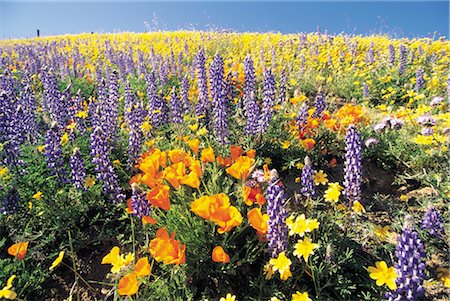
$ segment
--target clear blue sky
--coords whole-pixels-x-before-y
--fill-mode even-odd
[[[141,1],[137,2],[117,1],[47,1],[0,1],[0,38],[27,37],[35,37],[36,29],[40,29],[42,35],[89,32],[106,32],[129,31],[193,29],[201,30],[216,29],[232,29],[238,31],[278,31],[284,33],[306,32],[315,31],[318,25],[322,32],[326,30],[331,33],[366,34],[382,32],[402,37],[415,37],[432,36],[434,32],[449,37],[449,1],[317,1],[313,2],[299,1],[280,2],[270,1],[259,2],[255,1],[242,2],[238,1],[227,2],[221,1]]]

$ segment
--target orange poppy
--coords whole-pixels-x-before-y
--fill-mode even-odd
[[[186,259],[185,254],[186,245],[181,246],[180,241],[174,239],[176,233],[172,233],[172,235],[170,238],[167,231],[163,228],[162,228],[157,231],[156,236],[150,243],[149,250],[151,255],[156,261],[161,262],[161,261],[167,264],[174,264],[178,265],[184,263]]]
[[[145,225],[149,224],[153,225],[157,223],[157,220],[149,216],[142,216],[142,221],[143,225]]]
[[[140,258],[135,265],[134,270],[137,276],[143,277],[144,276],[149,276],[151,273],[151,267],[148,261],[148,257],[142,257],[144,258]]]
[[[263,195],[259,186],[252,187],[246,186],[244,186],[243,195],[244,201],[246,205],[250,206],[255,202],[262,206],[266,201]]]
[[[211,221],[214,221],[219,227],[217,231],[220,234],[231,231],[234,227],[240,225],[242,222],[242,216],[238,209],[233,206],[229,206],[228,208],[218,207],[215,211],[211,213]]]
[[[190,149],[196,154],[198,154],[200,141],[198,140],[200,139],[191,139],[193,140],[189,140],[187,143]]]
[[[256,150],[252,149],[253,150],[249,150],[246,152],[246,156],[254,159],[256,155]]]
[[[215,262],[225,263],[229,263],[230,261],[230,257],[224,250],[221,246],[217,246],[213,249],[212,254],[212,260]]]
[[[185,157],[187,156],[186,152],[180,149],[172,149],[174,150],[169,150],[168,153],[169,160],[174,164],[181,162],[183,162]]]
[[[195,171],[191,171],[188,175],[186,175],[181,179],[180,183],[186,185],[190,186],[190,187],[198,189],[200,186],[200,181],[199,177]]]
[[[309,151],[313,149],[316,143],[314,139],[310,138],[306,138],[308,139],[305,139],[301,141],[301,145]]]
[[[18,242],[9,247],[7,251],[8,251],[8,254],[15,257],[19,260],[23,260],[26,254],[29,242]]]
[[[151,191],[147,193],[147,199],[153,206],[158,207],[164,210],[168,210],[170,209],[170,205],[169,194],[170,187],[166,185],[156,185]]]
[[[119,295],[126,296],[131,296],[137,293],[140,284],[137,279],[137,275],[135,273],[131,273],[124,276],[119,280],[118,287],[118,291]]]
[[[201,161],[205,163],[208,162],[214,162],[215,160],[214,151],[212,147],[208,147],[204,149],[203,149],[201,153]]]
[[[164,178],[176,189],[178,189],[180,185],[180,180],[184,177],[185,173],[185,167],[184,163],[180,162],[178,162],[167,167],[164,171]]]
[[[201,165],[199,160],[193,160],[190,164],[189,168],[190,170],[195,172],[198,176],[198,177],[202,177],[203,172],[202,169]]]
[[[223,167],[229,167],[232,163],[232,159],[228,157],[224,158],[220,156],[217,156],[216,159],[217,163]]]
[[[235,162],[231,166],[226,169],[226,172],[235,178],[244,181],[248,176],[253,165],[255,161],[255,159],[246,156],[242,156],[238,158],[237,158]]]
[[[233,162],[237,160],[236,159],[240,157],[244,152],[242,148],[242,147],[234,145],[233,145],[230,147],[231,159]]]
[[[247,213],[247,217],[249,220],[251,226],[256,230],[257,230],[258,234],[266,234],[268,229],[268,224],[269,216],[266,214],[262,214],[260,209],[258,208],[253,208]]]

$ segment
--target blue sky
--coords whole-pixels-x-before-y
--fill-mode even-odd
[[[289,1],[285,2],[265,1],[142,1],[135,2],[123,1],[6,1],[0,0],[0,38],[31,37],[36,36],[36,29],[40,29],[42,35],[88,32],[108,32],[129,31],[193,29],[201,30],[218,29],[230,29],[238,31],[275,31],[285,33],[307,32],[315,31],[318,25],[322,32],[357,34],[385,33],[401,37],[415,37],[432,36],[435,32],[448,38],[449,32],[449,1]]]

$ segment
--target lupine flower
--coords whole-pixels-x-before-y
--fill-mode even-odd
[[[286,92],[287,86],[286,88],[287,82],[287,74],[285,69],[283,69],[280,76],[279,96],[279,100],[278,103],[281,104],[286,100]]]
[[[14,213],[17,209],[19,204],[20,198],[20,196],[16,189],[12,188],[6,193],[6,194],[3,199],[0,200],[0,214],[7,215]]]
[[[175,87],[173,87],[172,90],[170,97],[170,104],[171,118],[173,123],[180,124],[183,122],[182,113],[182,109],[180,101],[176,93]]]
[[[440,236],[444,233],[443,222],[444,224],[443,218],[439,211],[430,203],[426,212],[424,215],[421,225],[421,228],[428,231],[430,235],[435,236]]]
[[[345,157],[344,178],[344,194],[350,202],[351,204],[356,201],[361,201],[361,191],[362,169],[362,158],[361,153],[362,149],[361,142],[361,134],[354,125],[350,125],[346,137],[346,147],[345,149],[346,153]]]
[[[142,218],[145,216],[150,216],[151,211],[149,202],[148,201],[146,197],[146,193],[142,191],[142,190],[135,182],[131,185],[132,187],[131,206],[132,210],[132,214],[138,217],[138,218]]]
[[[405,45],[401,44],[399,50],[399,63],[398,72],[400,76],[404,73],[406,65],[408,51]]]
[[[267,209],[267,213],[269,217],[267,236],[269,252],[272,258],[277,258],[280,253],[286,251],[287,245],[288,228],[286,224],[287,214],[286,199],[281,181],[275,179],[270,182],[266,191]]]
[[[208,117],[210,109],[210,102],[208,96],[207,76],[206,72],[204,51],[200,50],[197,54],[195,59],[197,72],[198,97],[197,103],[195,107],[195,111],[197,116],[203,116]]]
[[[124,202],[125,197],[122,193],[122,189],[119,185],[117,176],[115,172],[109,157],[109,150],[108,141],[105,135],[100,127],[97,127],[93,132],[90,137],[91,149],[91,154],[93,158],[93,163],[96,167],[95,170],[97,174],[97,179],[103,181],[103,191],[112,202]]]
[[[417,92],[423,88],[424,86],[424,73],[423,69],[418,69],[416,73],[415,91],[417,91]]]
[[[315,100],[315,110],[312,116],[314,118],[321,118],[326,108],[326,104],[325,97],[322,92],[319,92],[316,97]]]
[[[187,76],[184,76],[181,83],[181,103],[183,110],[183,115],[187,115],[188,114],[190,109],[191,109],[191,105],[189,99],[189,80]]]
[[[61,151],[61,146],[60,141],[62,136],[58,128],[56,123],[53,123],[50,129],[47,131],[44,144],[45,144],[44,155],[46,158],[47,165],[51,172],[51,175],[56,175],[57,179],[60,184],[66,182],[66,172],[63,165],[63,159]]]
[[[272,112],[274,104],[275,98],[275,80],[272,73],[270,69],[267,69],[264,73],[264,97],[262,103],[262,108],[260,117],[259,122],[259,132],[264,134],[267,130],[270,122],[272,118]]]
[[[251,102],[255,102],[256,84],[254,64],[250,56],[247,56],[244,61],[244,78],[245,78],[243,90],[244,92],[243,102],[244,110],[244,116],[249,117],[248,112],[252,110],[252,106]]]
[[[315,185],[313,177],[314,176],[314,172],[311,165],[311,161],[308,156],[306,157],[305,158],[305,162],[304,166],[302,170],[301,181],[301,193],[308,199],[315,199],[316,195]]]
[[[151,122],[152,126],[157,127],[164,125],[167,121],[167,115],[168,115],[166,102],[158,95],[156,87],[156,80],[155,75],[152,73],[147,76],[147,89],[149,101],[149,110],[148,114],[150,122]]]
[[[227,111],[227,102],[228,96],[226,93],[224,78],[224,65],[223,60],[220,54],[216,54],[210,68],[210,81],[211,91],[213,110],[213,126],[216,135],[220,144],[224,144],[228,142],[227,138],[229,134],[228,130]]]
[[[73,150],[72,156],[70,157],[71,177],[72,184],[73,184],[75,188],[80,189],[84,189],[84,185],[86,178],[86,171],[84,165],[84,161],[80,153],[78,147]]]
[[[308,113],[308,107],[306,103],[307,102],[304,102],[301,107],[297,118],[296,121],[296,123],[299,129],[299,131],[302,131],[304,127],[307,123]]]
[[[414,227],[414,222],[411,216],[406,216],[404,227],[402,233],[398,238],[398,242],[395,253],[397,260],[395,266],[395,270],[397,274],[397,278],[395,282],[397,287],[395,291],[386,293],[386,296],[389,301],[400,300],[415,300],[421,297],[424,293],[423,283],[425,276],[425,256],[423,242],[418,238],[418,234]]]
[[[363,86],[363,90],[362,94],[364,98],[368,98],[370,96],[369,91],[369,87],[367,83],[364,83]]]

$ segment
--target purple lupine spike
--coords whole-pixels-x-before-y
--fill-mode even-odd
[[[365,98],[368,98],[370,95],[369,91],[369,87],[367,83],[364,83],[363,86],[362,96]]]
[[[158,95],[156,85],[156,76],[151,72],[147,78],[147,88],[149,103],[149,109],[148,113],[149,119],[153,127],[157,127],[161,126],[167,123],[167,115],[168,115],[166,102]]]
[[[55,121],[47,132],[45,138],[44,144],[45,146],[44,151],[44,155],[46,158],[47,165],[50,170],[51,175],[57,176],[57,180],[59,184],[67,183],[66,175],[66,171],[64,165],[61,149],[61,134]]]
[[[160,85],[162,86],[166,85],[169,79],[170,67],[169,61],[167,59],[164,64],[161,66],[160,71]]]
[[[298,116],[296,120],[296,123],[298,127],[299,131],[302,131],[304,127],[304,126],[307,122],[308,116],[308,106],[306,102],[303,102],[303,103],[300,109]]]
[[[254,92],[252,92],[247,101],[247,118],[245,130],[248,135],[254,135],[258,134],[259,130],[259,126],[260,108],[255,98]]]
[[[228,135],[227,109],[226,105],[227,101],[227,98],[224,79],[224,66],[223,59],[219,53],[215,55],[215,56],[210,68],[210,81],[212,101],[213,111],[213,127],[218,140],[220,144],[226,144]]]
[[[142,106],[142,103],[132,101],[128,109],[128,125],[129,129],[128,148],[128,162],[129,166],[133,166],[133,165],[139,157],[142,144],[143,140],[143,135],[142,131],[140,127],[144,121],[145,115],[145,111]]]
[[[315,100],[315,110],[312,116],[314,118],[322,118],[324,112],[326,108],[326,102],[324,94],[321,92],[319,92],[316,97]]]
[[[134,95],[130,86],[130,84],[128,80],[127,80],[125,85],[124,92],[124,119],[127,121],[129,121],[131,109],[134,103]]]
[[[179,124],[183,123],[182,110],[181,102],[176,93],[176,89],[173,86],[172,91],[170,97],[170,103],[171,119],[173,123]]]
[[[139,218],[141,218],[145,216],[150,216],[151,210],[150,204],[146,198],[146,193],[142,191],[138,184],[134,183],[130,186],[132,187],[131,206],[133,212],[132,214]]]
[[[353,124],[348,127],[348,131],[346,135],[345,159],[344,176],[344,194],[350,202],[350,206],[353,202],[361,200],[361,191],[362,169],[362,143],[361,134],[356,128]]]
[[[37,108],[35,98],[33,92],[30,87],[28,83],[27,83],[24,88],[21,95],[21,100],[24,111],[25,118],[22,120],[23,124],[26,128],[26,133],[30,141],[34,141],[38,138],[39,132],[37,120]]]
[[[275,80],[273,75],[270,69],[267,69],[264,73],[264,97],[262,102],[262,106],[261,113],[259,121],[259,132],[264,134],[267,130],[270,122],[272,118],[272,112],[274,104],[275,98]]]
[[[405,45],[401,44],[399,50],[399,63],[398,72],[401,77],[405,71],[407,59],[408,51]]]
[[[278,103],[280,104],[284,103],[286,99],[287,87],[286,88],[287,82],[287,75],[286,70],[284,67],[283,69],[280,76],[279,96],[279,100]]]
[[[368,50],[367,49],[366,58],[367,63],[372,64],[374,63],[374,49],[373,51],[374,44],[372,41],[371,43]]]
[[[243,102],[244,116],[248,117],[248,112],[250,109],[255,110],[254,101],[255,103],[256,84],[254,64],[250,56],[247,56],[244,61],[244,85],[243,89],[244,91]]]
[[[11,188],[6,194],[3,199],[0,199],[0,214],[5,216],[8,215],[12,214],[16,211],[19,206],[20,199],[20,195],[19,194],[15,188]]]
[[[42,79],[44,90],[44,109],[46,109],[49,114],[52,121],[57,122],[60,129],[64,128],[67,122],[67,109],[64,103],[64,98],[62,94],[58,89],[57,79],[53,71],[44,71],[42,75]]]
[[[197,54],[196,59],[197,78],[198,92],[198,101],[195,107],[196,114],[199,118],[199,116],[203,116],[207,119],[209,114],[210,106],[210,102],[208,96],[207,76],[206,72],[204,51],[200,50]]]
[[[84,161],[78,148],[74,148],[72,155],[70,158],[71,178],[72,183],[76,189],[85,189],[84,185],[86,178],[86,170],[84,165]]]
[[[446,88],[447,94],[447,96],[450,104],[450,75],[449,75],[446,83],[447,85],[447,90]]]
[[[181,103],[184,114],[183,113],[184,116],[188,115],[191,109],[191,105],[189,99],[189,79],[187,75],[185,76],[184,76],[182,80],[180,89],[181,99]]]
[[[443,225],[444,221],[442,216],[438,209],[437,209],[430,203],[429,202],[428,207],[426,213],[425,213],[421,224],[421,228],[428,231],[429,234],[433,236],[439,237],[443,235],[444,234],[444,230]]]
[[[97,127],[93,132],[90,137],[91,155],[93,157],[92,161],[95,166],[95,171],[97,174],[97,179],[103,182],[103,191],[109,200],[114,203],[121,202],[125,201],[125,196],[122,192],[122,188],[119,186],[117,174],[115,172],[109,157],[109,153],[110,151],[108,139],[101,127]]]
[[[108,138],[112,140],[116,138],[116,134],[118,127],[118,113],[119,93],[119,89],[118,74],[116,70],[113,70],[110,75],[109,80],[109,94],[106,102],[101,113],[105,118],[104,123],[102,129]]]
[[[179,77],[181,77],[183,73],[183,54],[180,50],[178,57],[177,65],[176,68],[176,72]]]
[[[415,91],[417,92],[423,88],[424,86],[424,73],[423,69],[419,68],[416,72],[416,76]]]
[[[414,222],[411,216],[405,216],[405,222],[402,234],[398,236],[398,242],[395,253],[397,261],[394,265],[397,276],[396,281],[397,289],[386,293],[386,297],[388,301],[401,300],[417,300],[423,296],[424,292],[423,283],[425,276],[425,255],[423,242],[418,238],[418,234],[414,226]]]
[[[309,201],[309,199],[314,200],[316,197],[316,192],[314,180],[313,178],[314,172],[311,165],[311,161],[309,157],[307,156],[306,155],[304,162],[304,167],[302,168],[301,181],[301,192]]]
[[[282,182],[276,178],[269,182],[266,192],[267,208],[267,213],[269,216],[267,236],[269,252],[272,258],[277,258],[280,253],[286,251],[287,245],[288,228],[286,224],[287,215],[286,200]]]

